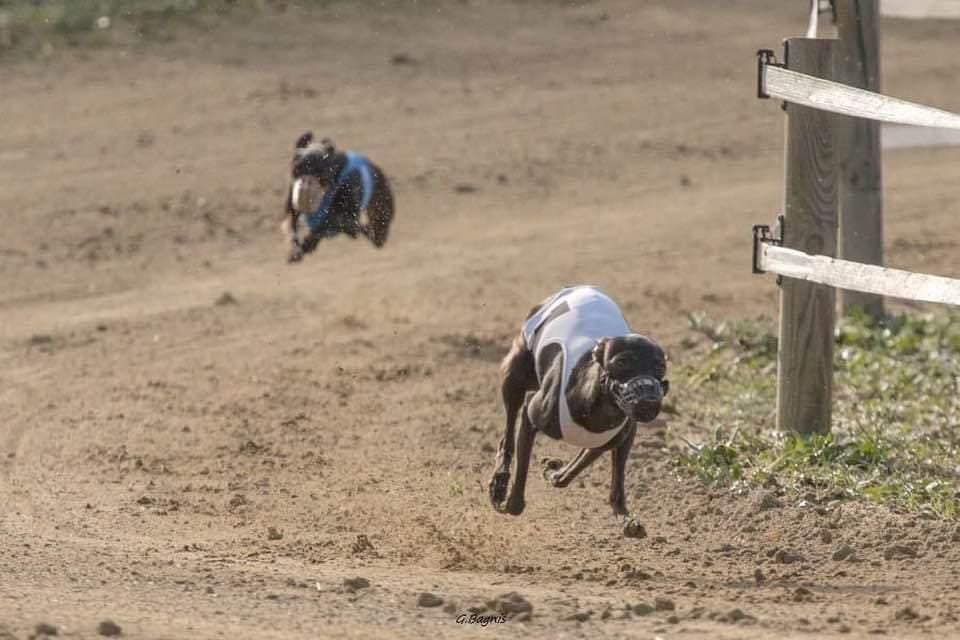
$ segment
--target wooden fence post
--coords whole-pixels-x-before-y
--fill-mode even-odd
[[[781,287],[777,395],[777,426],[779,430],[800,433],[830,432],[832,412],[833,349],[836,295],[832,287],[784,278]],[[788,103],[786,122],[785,179],[785,201],[783,235],[783,246],[810,253],[836,257],[838,224],[834,133],[835,117],[828,112]],[[831,39],[791,38],[786,40],[785,60],[787,69],[832,80],[836,41]]]
[[[840,116],[837,120],[837,158],[840,169],[838,196],[839,200],[839,257],[847,260],[881,266],[883,262],[881,123],[872,120]],[[838,82],[876,92],[880,92],[879,33],[879,0],[833,0],[836,12],[838,39],[835,55],[835,75]],[[882,317],[884,310],[883,298],[878,295],[846,290],[839,292],[841,312],[846,316],[856,307],[862,308],[873,317]]]

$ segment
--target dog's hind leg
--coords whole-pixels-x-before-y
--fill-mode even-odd
[[[532,355],[519,336],[514,341],[510,351],[504,359],[501,368],[503,376],[501,389],[502,399],[506,414],[506,424],[504,434],[499,443],[494,474],[489,484],[489,495],[493,507],[497,508],[506,498],[511,466],[515,449],[515,427],[518,415],[523,407],[527,391],[536,388],[536,376]]]
[[[609,500],[615,515],[628,515],[625,493],[625,468],[635,437],[637,426],[635,422],[631,421],[618,436],[616,445],[612,449],[612,474]]]
[[[363,225],[358,219],[359,228],[369,239],[376,248],[382,248],[387,241],[394,214],[394,198],[385,177],[381,173],[378,177],[378,183],[367,209],[366,215],[368,223]]]

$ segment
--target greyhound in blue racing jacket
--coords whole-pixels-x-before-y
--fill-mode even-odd
[[[342,233],[356,239],[358,233],[368,237],[375,247],[382,248],[386,242],[394,215],[394,201],[391,188],[384,172],[364,155],[351,151],[338,151],[332,141],[326,138],[318,143],[313,142],[313,133],[308,131],[298,138],[291,166],[291,182],[287,192],[283,232],[290,246],[289,261],[296,262],[315,249],[320,240]],[[308,232],[302,240],[298,237],[297,229],[302,221]],[[368,217],[368,223],[362,222],[363,213]]]

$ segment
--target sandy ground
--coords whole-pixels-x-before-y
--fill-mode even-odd
[[[41,622],[72,638],[97,637],[99,622],[110,619],[132,638],[679,637],[762,638],[850,636],[938,637],[952,634],[960,614],[960,529],[857,504],[818,509],[710,490],[675,476],[662,443],[678,429],[707,434],[717,425],[697,424],[694,406],[682,406],[666,431],[645,433],[628,468],[628,500],[648,537],[627,539],[606,505],[607,460],[565,491],[549,490],[533,465],[526,512],[518,519],[492,512],[485,491],[502,425],[497,364],[529,306],[565,283],[591,281],[619,298],[635,327],[662,340],[675,363],[684,363],[685,312],[699,309],[727,319],[776,312],[773,280],[748,272],[750,224],[773,221],[782,199],[782,113],[775,103],[754,98],[754,51],[806,29],[806,8],[756,0],[599,1],[576,6],[561,2],[452,2],[381,11],[341,7],[307,15],[291,9],[250,26],[184,30],[171,44],[56,53],[48,60],[0,66],[0,637],[28,638]],[[388,171],[397,192],[398,216],[389,245],[380,252],[361,241],[333,239],[300,265],[286,265],[277,223],[293,142],[306,128],[370,155]],[[960,192],[957,148],[888,150],[885,160],[888,262],[895,266],[959,277]],[[884,21],[884,84],[892,94],[960,111],[959,22]],[[457,617],[484,610],[505,612],[509,620],[483,627]],[[538,439],[535,458],[573,454],[565,445]]]

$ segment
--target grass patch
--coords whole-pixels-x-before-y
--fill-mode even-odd
[[[101,46],[114,43],[118,40],[129,41],[131,37],[139,39],[170,40],[170,29],[175,26],[194,23],[202,19],[217,21],[223,18],[245,18],[254,17],[268,11],[276,12],[286,10],[291,3],[281,0],[0,0],[0,55],[13,52],[30,53],[52,46]],[[295,5],[304,7],[329,5],[333,0],[302,0]]]
[[[761,320],[718,324],[701,315],[690,315],[690,328],[709,342],[697,364],[677,369],[677,404],[697,408],[687,417],[697,424],[713,426],[714,432],[710,441],[692,445],[676,457],[677,469],[710,484],[729,486],[735,490],[756,486],[777,486],[796,497],[818,502],[837,499],[860,499],[878,502],[898,510],[919,511],[946,518],[960,517],[960,496],[957,483],[960,473],[960,326],[960,315],[897,316],[877,322],[863,314],[840,321],[835,332],[833,434],[804,436],[774,432],[777,340],[773,322]]]

